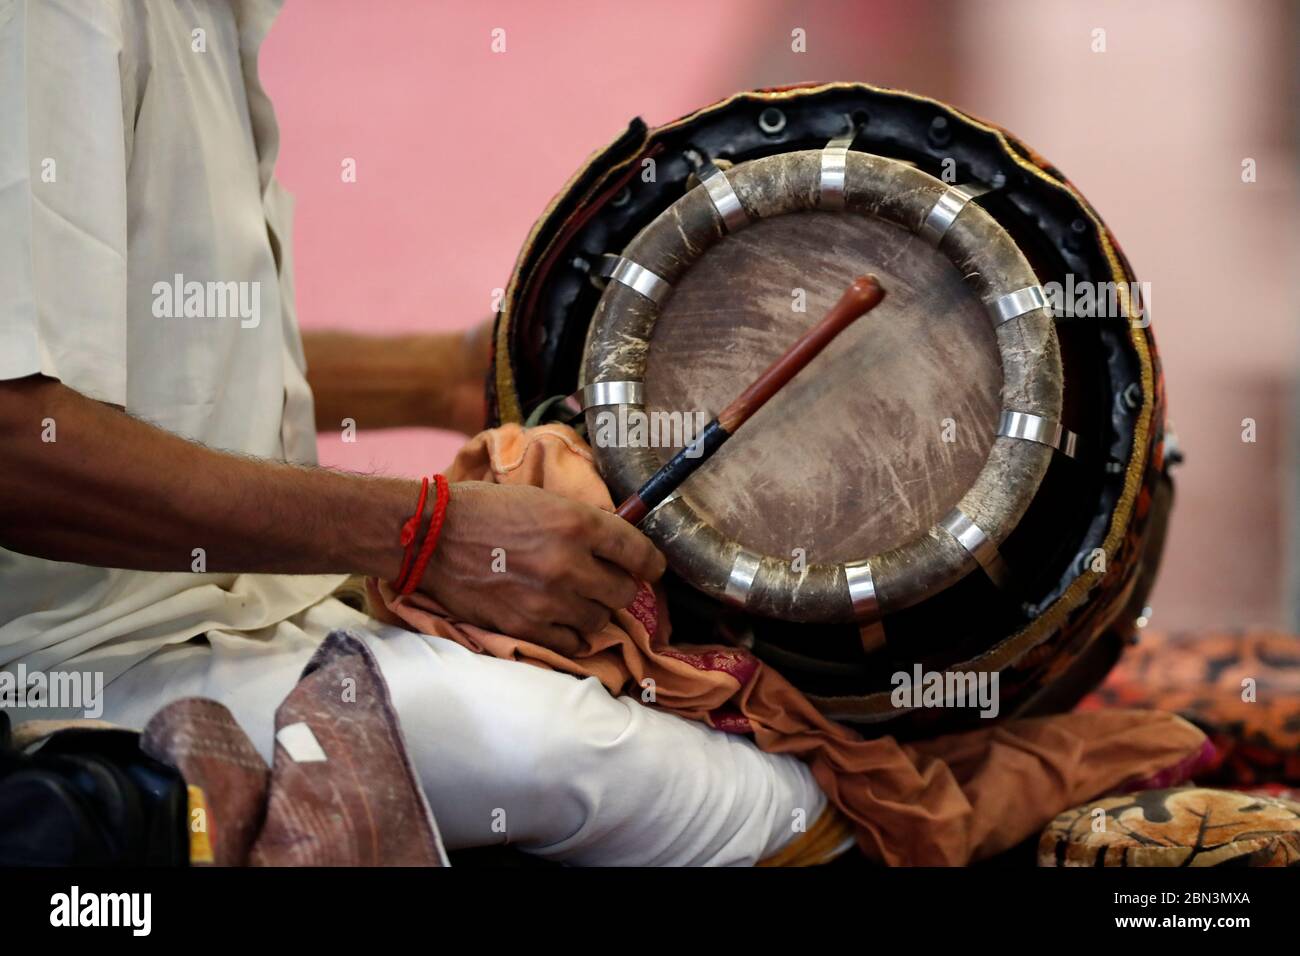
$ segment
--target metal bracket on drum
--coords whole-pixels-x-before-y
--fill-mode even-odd
[[[820,195],[819,206],[829,209],[843,209],[845,205],[845,189],[847,162],[847,154],[857,134],[856,127],[849,132],[828,142],[821,153]]]
[[[1042,309],[1049,308],[1049,303],[1041,285],[1034,285],[1005,294],[995,299],[991,306],[995,328],[1026,314]]]
[[[725,599],[740,607],[746,606],[751,588],[760,566],[760,555],[742,549],[737,552],[724,590]]]
[[[979,198],[990,191],[989,187],[976,183],[969,183],[949,187],[940,197],[927,215],[918,233],[927,243],[936,248],[940,245],[943,238],[967,204]]]
[[[673,289],[668,282],[650,270],[625,257],[606,254],[601,257],[598,274],[603,277],[618,282],[650,300],[656,305],[661,305]]]
[[[940,523],[940,527],[952,536],[981,567],[992,582],[1000,588],[1005,588],[1010,576],[1008,568],[996,545],[974,521],[958,508],[954,508]]]
[[[879,613],[879,605],[872,573],[868,560],[857,563],[844,565],[844,570],[850,602],[855,616],[858,620],[877,617]]]
[[[1003,409],[996,436],[1031,441],[1050,446],[1070,458],[1076,458],[1078,435],[1067,429],[1060,423],[1047,418],[1029,413]]]
[[[723,170],[708,162],[701,170],[702,175],[700,180],[719,218],[729,233],[734,233],[749,224],[750,219]]]
[[[588,384],[573,396],[579,400],[582,411],[598,406],[621,405],[639,406],[644,404],[644,383],[639,381],[602,381]]]

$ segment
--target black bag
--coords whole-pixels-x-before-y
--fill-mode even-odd
[[[52,734],[36,752],[28,756],[13,748],[8,715],[0,710],[0,866],[96,866],[187,865],[189,852],[187,789],[178,771],[148,757],[139,749],[139,733],[114,729],[66,729]]]

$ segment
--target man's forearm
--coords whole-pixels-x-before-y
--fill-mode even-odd
[[[473,434],[485,427],[484,377],[488,366],[490,327],[486,324],[464,332],[377,337],[344,332],[310,332],[303,335],[309,382],[314,393],[317,427],[320,432],[338,432],[345,420],[354,421],[357,428],[436,427]]]
[[[399,529],[414,507],[418,485],[412,481],[363,477],[224,454],[182,439],[87,398],[50,379],[33,378],[0,384],[0,546],[35,556],[95,565],[147,570],[193,570],[200,550],[205,570],[298,573],[361,573],[393,577],[400,566]],[[53,442],[50,437],[44,421],[53,421]]]

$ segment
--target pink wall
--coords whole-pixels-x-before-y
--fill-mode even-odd
[[[588,154],[613,138],[636,113],[659,123],[734,91],[732,79],[746,50],[744,3],[731,0],[657,9],[656,16],[632,15],[624,5],[563,2],[428,3],[412,0],[290,0],[265,44],[261,65],[263,81],[275,104],[283,138],[277,174],[297,199],[294,245],[299,317],[304,328],[345,328],[375,332],[466,327],[490,315],[493,289],[505,286],[516,254],[533,222]],[[351,469],[420,474],[449,461],[460,439],[426,430],[360,434],[355,445],[321,435],[322,462]],[[490,52],[491,30],[506,29],[506,53]],[[356,159],[357,182],[341,182],[341,161]]]

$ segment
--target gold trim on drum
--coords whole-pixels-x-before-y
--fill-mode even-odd
[[[747,213],[730,183],[724,171],[715,167],[712,172],[701,180],[718,215],[728,232],[735,232],[747,225],[750,221]]]
[[[991,305],[995,328],[1019,317],[1049,307],[1042,285],[1034,285],[1005,294],[997,298]]]
[[[746,606],[753,584],[761,563],[761,557],[753,552],[741,549],[736,554],[724,590],[724,598],[730,602],[742,607]]]
[[[1003,409],[997,432],[997,436],[1026,440],[1048,445],[1070,458],[1076,458],[1078,435],[1067,429],[1059,422],[1030,413]]]
[[[644,383],[639,381],[604,381],[588,384],[581,389],[583,411],[593,407],[613,405],[644,405]]]
[[[671,285],[657,274],[628,258],[621,256],[604,255],[601,260],[599,275],[628,287],[656,304],[660,306],[672,291]]]
[[[999,587],[1005,587],[1009,577],[1009,570],[996,545],[974,521],[959,508],[955,508],[941,521],[939,527],[951,535],[974,560],[978,563],[992,581]]]
[[[967,204],[989,190],[985,187],[976,183],[950,187],[938,200],[927,215],[918,233],[930,245],[937,248],[948,231]]]
[[[865,620],[878,616],[879,606],[869,560],[856,563],[844,565],[844,570],[849,598],[855,617],[859,620]]]
[[[847,155],[856,134],[852,132],[829,141],[821,152],[821,170],[819,188],[819,206],[828,209],[843,209],[845,204],[845,195],[847,172]]]

